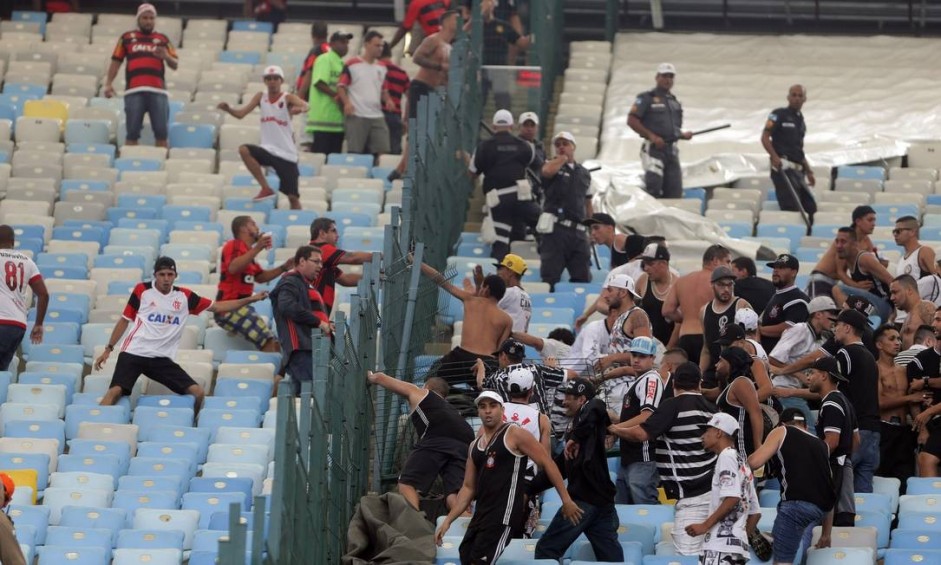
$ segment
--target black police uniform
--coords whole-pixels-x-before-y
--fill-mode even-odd
[[[636,116],[647,129],[663,139],[666,145],[661,150],[648,140],[643,143],[641,151],[641,160],[645,170],[645,187],[647,192],[656,198],[682,198],[682,174],[679,161],[677,141],[681,138],[683,114],[682,106],[672,93],[658,88],[639,94],[630,110],[630,114]]]
[[[540,247],[541,271],[541,279],[552,286],[561,280],[562,270],[567,269],[569,273],[569,280],[573,282],[591,282],[590,251],[587,229],[582,223],[585,218],[585,204],[588,199],[591,179],[590,174],[584,167],[577,163],[563,165],[555,176],[543,179],[543,187],[545,198],[542,211],[554,214],[557,218],[552,232],[542,235]]]
[[[535,157],[528,167],[530,173],[524,177],[529,180],[532,187],[533,198],[536,203],[541,202],[542,198],[541,175],[541,169],[546,160],[546,156],[543,142],[538,139],[532,142],[535,153]],[[531,224],[529,217],[516,217],[512,225],[511,241],[525,240],[527,233],[527,227]]]
[[[500,262],[509,251],[513,223],[518,219],[530,226],[535,226],[540,212],[538,205],[531,201],[522,201],[518,199],[516,182],[525,178],[525,170],[535,159],[535,150],[531,144],[504,130],[479,144],[472,160],[470,172],[484,174],[483,187],[484,195],[496,189],[500,198],[500,204],[490,209],[490,213],[497,235],[497,241],[493,242],[491,257]]]
[[[799,211],[798,202],[807,214],[812,216],[818,209],[813,196],[804,179],[804,171],[803,166],[805,159],[803,144],[806,128],[802,112],[787,107],[775,109],[769,116],[764,129],[770,133],[772,146],[777,154],[797,167],[783,167],[779,170],[771,170],[771,179],[774,184],[778,202],[781,210],[790,211]],[[786,185],[788,179],[794,192]]]
[[[483,37],[482,64],[488,67],[508,65],[509,46],[515,44],[521,37],[508,21],[496,18],[489,21],[483,22]],[[512,98],[510,90],[511,86],[511,75],[509,71],[504,69],[493,70],[488,68],[484,70],[481,85],[481,103],[486,105],[491,89],[493,92],[495,107],[500,108],[511,109]]]

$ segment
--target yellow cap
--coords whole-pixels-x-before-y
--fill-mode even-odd
[[[519,275],[522,276],[527,269],[527,264],[523,258],[515,254],[507,254],[499,264],[494,265],[498,267],[502,266]]]

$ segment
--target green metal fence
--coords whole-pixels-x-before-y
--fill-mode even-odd
[[[535,4],[530,11],[530,32],[534,38],[535,44],[531,50],[530,63],[541,68],[541,91],[539,115],[545,118],[549,116],[550,105],[552,101],[556,80],[563,70],[563,4],[562,0],[542,0],[539,4],[539,9],[535,9]],[[548,123],[548,119],[542,119],[542,128]],[[542,132],[547,135],[552,132]]]

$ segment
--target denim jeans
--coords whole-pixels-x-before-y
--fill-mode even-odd
[[[143,123],[144,114],[148,113],[155,139],[159,141],[166,141],[168,137],[169,103],[167,95],[154,92],[143,91],[124,95],[124,100],[126,116],[126,140],[133,141],[139,140]]]
[[[582,501],[575,501],[584,513],[578,524],[574,525],[562,516],[561,512],[557,513],[537,543],[535,550],[535,559],[561,559],[569,547],[582,533],[586,535],[593,549],[596,561],[605,562],[623,562],[623,550],[618,540],[617,532],[619,521],[614,504],[595,506]]]
[[[873,493],[873,476],[880,463],[880,441],[881,435],[879,431],[859,430],[860,444],[853,454],[851,459],[853,464],[854,474],[854,493]]]
[[[0,371],[7,371],[12,360],[25,335],[25,328],[12,325],[0,325]]]
[[[794,563],[801,541],[805,531],[820,523],[825,514],[823,510],[811,502],[795,500],[797,501],[783,501],[779,504],[776,518],[772,530],[774,563]]]
[[[617,492],[615,500],[615,504],[659,504],[657,486],[660,480],[656,462],[634,462],[627,466],[619,465],[616,482]]]

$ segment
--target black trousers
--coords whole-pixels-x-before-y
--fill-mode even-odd
[[[772,170],[770,176],[775,188],[775,191],[779,206],[782,211],[799,211],[798,201],[810,218],[817,212],[817,206],[813,196],[805,181],[803,172],[792,169]],[[789,181],[793,191],[788,187],[787,181]]]
[[[641,159],[645,172],[644,178],[646,191],[656,198],[683,198],[682,173],[678,156],[678,149],[676,143],[669,143],[662,149],[658,149],[653,143],[645,142],[641,150]]]
[[[491,216],[498,239],[491,246],[491,257],[499,262],[509,252],[511,241],[525,239],[525,228],[522,234],[514,233],[514,226],[520,224],[534,228],[541,212],[539,206],[533,201],[520,201],[514,193],[501,196],[499,205],[490,209]]]
[[[590,249],[587,232],[577,229],[563,226],[557,223],[552,232],[542,235],[540,247],[541,271],[541,279],[552,286],[561,280],[562,270],[568,270],[570,282],[591,282],[590,261]]]
[[[894,477],[899,479],[904,487],[908,478],[915,475],[915,452],[917,444],[917,436],[908,425],[897,425],[882,421],[880,425],[880,465],[876,475],[884,477]]]

